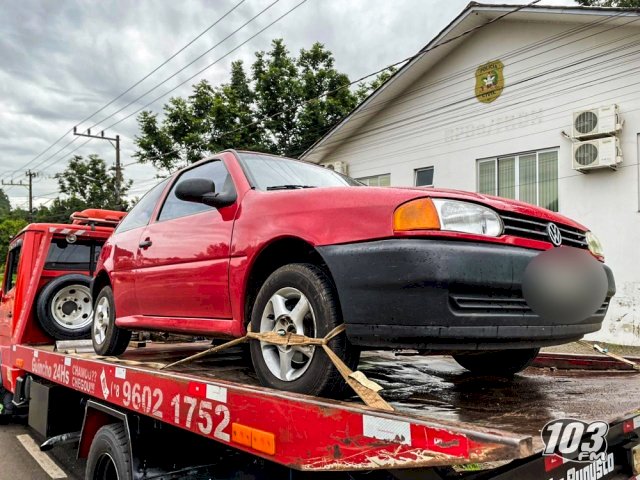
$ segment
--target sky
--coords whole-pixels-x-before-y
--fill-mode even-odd
[[[418,51],[463,10],[469,0],[245,0],[238,6],[241,0],[130,0],[94,1],[0,0],[0,180],[26,183],[25,171],[30,168],[39,175],[34,179],[34,204],[46,203],[57,196],[57,182],[52,176],[64,169],[72,155],[98,154],[111,165],[115,158],[114,148],[108,142],[74,137],[71,130],[76,125],[81,132],[91,127],[94,134],[107,127],[106,136],[121,135],[122,164],[135,162],[136,111],[142,108],[159,113],[170,96],[187,96],[191,85],[204,78],[215,85],[227,82],[231,61],[242,59],[248,67],[253,61],[256,51],[268,50],[271,39],[282,38],[293,55],[319,41],[334,53],[337,70],[345,73],[353,80],[398,61]],[[125,177],[134,180],[131,196],[139,196],[152,187],[157,172],[149,165],[132,164],[125,168]],[[234,10],[164,66],[94,116],[89,117],[155,69],[235,6]],[[27,188],[1,186],[10,197],[14,206],[26,206]],[[160,83],[217,44],[214,49],[166,82]],[[540,4],[573,5],[573,0],[543,0]],[[239,48],[234,49],[284,14],[283,18]],[[176,89],[172,89],[211,63],[211,67]],[[136,99],[159,84],[150,94]],[[248,21],[246,26],[222,41]],[[515,0],[508,3],[529,3]]]

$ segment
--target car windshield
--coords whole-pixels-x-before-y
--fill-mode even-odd
[[[240,160],[252,184],[259,190],[276,190],[321,187],[358,186],[362,185],[355,180],[327,168],[321,167],[307,162],[274,156],[249,153],[239,153]]]

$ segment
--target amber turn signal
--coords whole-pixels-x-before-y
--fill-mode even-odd
[[[441,227],[438,213],[431,199],[429,198],[420,198],[401,205],[394,211],[394,231],[425,230],[437,230]]]

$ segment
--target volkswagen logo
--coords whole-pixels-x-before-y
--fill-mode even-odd
[[[552,244],[557,247],[562,244],[562,235],[560,230],[558,226],[554,223],[548,223],[546,230],[549,238]]]

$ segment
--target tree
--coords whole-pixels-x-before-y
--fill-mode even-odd
[[[9,198],[6,194],[1,188],[0,191],[0,218],[3,218],[7,216],[11,210],[11,206]]]
[[[579,4],[583,6],[606,7],[633,8],[640,8],[640,0],[577,0]]]
[[[140,132],[135,140],[137,148],[135,156],[142,162],[148,162],[169,172],[200,159],[207,154],[229,148],[244,149],[294,156],[299,155],[354,108],[359,100],[358,94],[351,88],[348,76],[336,70],[334,56],[320,43],[313,44],[309,50],[302,49],[297,57],[291,56],[282,39],[275,39],[268,52],[259,51],[248,75],[241,61],[232,63],[229,83],[213,87],[205,79],[193,86],[192,94],[187,98],[172,98],[163,106],[163,119],[148,111],[142,112],[138,117]],[[370,87],[364,84],[357,91],[369,91]]]
[[[23,228],[27,225],[26,220],[6,217],[0,220],[0,264],[4,268],[6,257],[8,251],[9,241]]]
[[[115,167],[107,168],[105,161],[93,153],[85,159],[81,156],[75,156],[71,159],[63,172],[55,175],[58,181],[60,192],[68,196],[65,200],[54,201],[54,205],[61,208],[65,205],[70,206],[76,210],[86,208],[97,208],[121,210],[127,208],[126,193],[131,185],[132,181],[122,181],[120,187],[120,196],[116,192],[116,182]]]

